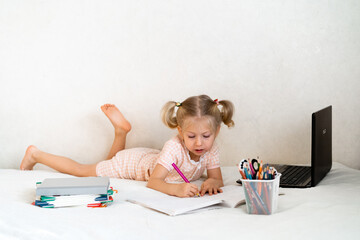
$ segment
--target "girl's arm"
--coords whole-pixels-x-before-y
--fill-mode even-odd
[[[209,169],[208,168],[207,173],[208,179],[206,180],[202,183],[200,193],[202,197],[207,191],[210,194],[208,195],[217,194],[219,191],[221,194],[222,190],[222,189],[220,188],[224,186],[222,176],[220,166],[219,168]]]
[[[166,177],[169,172],[165,167],[160,164],[156,164],[155,168],[148,181],[147,186],[148,187],[166,194],[175,196],[180,197],[192,197],[198,193],[198,188],[195,184],[187,183],[175,184],[167,183],[164,181]]]

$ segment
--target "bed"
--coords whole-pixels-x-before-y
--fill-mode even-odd
[[[248,215],[245,204],[235,208],[225,207],[213,210],[201,211],[172,217],[124,200],[128,191],[142,191],[146,186],[146,182],[118,179],[110,179],[111,186],[119,191],[114,196],[114,202],[106,208],[97,208],[75,207],[51,209],[41,208],[31,205],[35,197],[35,183],[49,177],[68,177],[68,175],[45,170],[23,171],[12,169],[0,169],[0,239],[104,239],[108,238],[115,239],[249,239],[257,236],[261,239],[359,239],[360,233],[360,171],[352,169],[335,162],[330,172],[315,188],[303,189],[288,189],[280,188],[280,193],[285,193],[279,197],[277,211],[271,215]],[[239,174],[236,167],[222,167],[222,171],[225,185],[236,184]]]

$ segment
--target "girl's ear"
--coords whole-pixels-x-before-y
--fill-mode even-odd
[[[177,128],[179,135],[180,139],[183,140],[183,136],[181,127],[179,126],[177,126]]]

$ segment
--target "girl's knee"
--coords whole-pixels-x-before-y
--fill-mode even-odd
[[[98,164],[92,164],[88,165],[82,164],[80,164],[76,167],[78,168],[76,172],[78,172],[78,176],[81,177],[88,177],[97,176],[96,171],[96,165]]]

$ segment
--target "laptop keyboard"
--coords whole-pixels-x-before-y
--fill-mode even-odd
[[[280,184],[287,185],[298,185],[302,183],[304,181],[308,179],[311,175],[311,167],[297,166],[286,166],[286,168],[281,169],[277,170],[282,174],[280,180]]]

